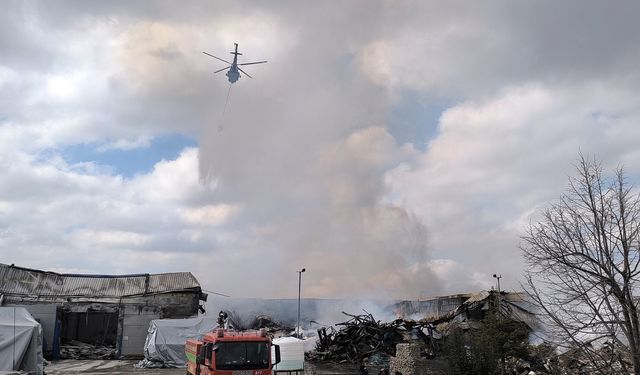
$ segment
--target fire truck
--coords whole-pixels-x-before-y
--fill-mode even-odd
[[[219,328],[205,335],[202,340],[187,339],[185,350],[187,358],[187,374],[194,375],[273,375],[272,366],[280,362],[280,346],[271,344],[271,339],[266,335],[266,330],[252,331],[236,331]],[[272,346],[274,350],[275,360],[272,364]]]

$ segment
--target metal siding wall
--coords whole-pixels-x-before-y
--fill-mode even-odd
[[[126,306],[124,314],[122,341],[121,355],[125,356],[136,355],[143,355],[145,340],[151,320],[160,318],[159,312],[152,308],[146,307],[141,308],[136,306]]]
[[[137,305],[126,305],[124,309],[122,335],[121,356],[143,355],[145,340],[151,320],[155,319],[170,318],[181,318],[197,316],[198,296],[193,293],[168,293],[170,294],[152,295],[147,297]]]

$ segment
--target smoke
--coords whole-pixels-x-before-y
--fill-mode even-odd
[[[240,208],[230,224],[237,238],[216,249],[230,266],[245,269],[267,282],[249,282],[251,288],[224,288],[232,294],[273,297],[293,296],[297,291],[297,271],[305,266],[309,272],[303,273],[305,297],[415,298],[440,291],[440,284],[429,264],[428,237],[426,227],[410,211],[397,204],[391,204],[385,178],[387,172],[415,156],[412,146],[398,144],[385,126],[392,104],[389,93],[362,78],[353,45],[363,45],[367,36],[342,34],[353,27],[345,18],[319,38],[308,25],[298,33],[280,33],[296,36],[274,56],[259,56],[270,62],[252,69],[253,80],[243,76],[235,85],[222,124],[213,120],[201,139],[199,159],[201,180],[214,186],[215,204],[230,204]]]
[[[324,145],[312,145],[306,150],[284,144],[264,145],[270,139],[251,138],[248,134],[243,137],[230,134],[242,124],[234,123],[218,136],[202,143],[199,160],[205,172],[203,176],[216,182],[215,195],[225,202],[241,207],[233,226],[256,246],[274,250],[263,256],[279,260],[269,264],[271,269],[262,269],[259,274],[271,274],[274,287],[267,291],[267,296],[281,296],[276,285],[287,282],[285,274],[290,274],[289,286],[295,286],[295,270],[305,267],[309,270],[304,274],[305,296],[340,297],[350,296],[415,298],[435,290],[438,282],[428,266],[427,231],[423,224],[404,208],[385,202],[384,172],[401,159],[404,151],[382,127],[371,127],[357,130],[342,140]]]
[[[316,329],[322,326],[330,326],[347,321],[352,318],[342,312],[355,315],[370,314],[377,320],[387,322],[398,318],[389,307],[397,301],[391,300],[341,299],[301,299],[300,322],[301,328],[308,330]],[[206,304],[206,315],[216,317],[219,311],[223,310],[228,312],[233,321],[247,328],[257,316],[265,315],[286,326],[294,328],[297,323],[297,299],[246,299],[211,297]]]

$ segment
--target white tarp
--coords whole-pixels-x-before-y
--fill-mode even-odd
[[[152,320],[149,327],[144,349],[145,360],[139,363],[137,367],[175,367],[182,368],[186,367],[186,361],[185,346],[187,339],[202,339],[203,335],[212,331],[218,326],[216,318],[199,317],[198,318],[180,319],[160,319]]]
[[[39,375],[43,375],[42,336],[42,329],[40,325],[24,307],[0,307],[0,371],[5,371],[20,370],[25,373]]]

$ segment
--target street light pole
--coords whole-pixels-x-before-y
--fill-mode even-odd
[[[497,279],[497,310],[500,315],[501,309],[501,295],[500,280],[502,277],[501,275],[493,274],[493,277]]]
[[[303,268],[299,271],[297,271],[299,275],[299,285],[298,302],[297,321],[296,330],[296,334],[297,338],[300,338],[300,332],[299,334],[300,324],[300,309],[301,289],[301,274],[307,270]]]
[[[500,316],[501,310],[501,295],[500,280],[502,277],[501,275],[493,274],[493,277],[497,279],[497,288],[498,286],[497,293],[497,308],[498,316]]]
[[[498,296],[497,299],[497,315],[498,319],[502,320],[501,307],[501,295],[500,280],[502,276],[497,274],[493,274],[493,277],[497,279]],[[504,355],[501,359],[501,374],[505,374],[505,360]]]
[[[493,274],[493,277],[497,279],[498,294],[499,292],[500,294],[500,278],[502,278],[502,276],[501,275]]]

